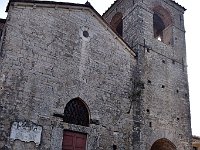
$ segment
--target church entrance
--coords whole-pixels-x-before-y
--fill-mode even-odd
[[[154,143],[151,148],[151,150],[176,150],[176,148],[174,144],[170,141],[166,139],[160,139],[155,142]]]
[[[64,131],[63,136],[63,141],[62,148],[63,146],[62,150],[86,150],[86,143],[87,135],[85,134],[74,132],[68,131]]]

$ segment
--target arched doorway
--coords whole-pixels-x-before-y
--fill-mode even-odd
[[[151,150],[176,150],[176,146],[170,141],[167,139],[163,139],[165,138],[161,139],[160,139],[155,142],[154,143],[151,148]]]
[[[84,126],[88,127],[89,126],[89,122],[90,116],[89,110],[86,104],[82,99],[78,98],[73,98],[75,99],[70,100],[67,104],[64,111],[64,116],[63,121],[67,123],[72,124]],[[63,137],[62,150],[86,150],[87,136],[87,134],[83,133],[76,132],[67,130],[64,130],[63,135]]]

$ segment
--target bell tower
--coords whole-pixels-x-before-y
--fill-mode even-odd
[[[185,10],[186,9],[174,1],[170,0],[117,0],[103,15],[104,19],[110,24],[114,31],[118,33],[137,55],[137,68],[135,72],[133,72],[134,80],[134,91],[132,97],[133,121],[134,119],[133,130],[133,141],[135,150],[155,150],[159,149],[166,150],[191,150],[191,136],[190,111],[189,94],[187,72],[185,37],[184,20],[183,15]]]

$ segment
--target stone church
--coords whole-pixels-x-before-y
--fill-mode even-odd
[[[48,1],[22,0],[10,0],[6,9],[7,19],[0,19],[0,146],[0,150],[192,150],[192,137],[191,132],[189,95],[187,74],[186,51],[184,21],[183,13],[186,9],[172,0],[116,0],[102,16],[88,2],[81,4]]]

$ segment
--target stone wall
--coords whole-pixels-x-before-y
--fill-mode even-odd
[[[118,149],[132,149],[132,135],[133,127],[132,108],[130,112],[131,98],[131,94],[133,91],[133,73],[136,63],[133,52],[115,35],[101,19],[97,14],[93,12],[90,8],[69,6],[65,8],[58,5],[42,4],[34,5],[27,3],[18,3],[10,6],[7,19],[6,32],[2,48],[3,53],[1,61],[1,88],[0,117],[1,121],[0,136],[0,149],[8,149],[19,150],[26,149],[33,150],[38,149],[45,150],[49,149],[56,150],[60,150],[62,146],[63,132],[64,129],[81,132],[87,134],[87,146],[88,150],[102,150],[111,149],[113,145],[117,145]],[[99,121],[99,125],[95,124],[91,124],[87,127],[65,123],[61,118],[57,118],[52,114],[63,114],[66,104],[72,99],[77,97],[81,98],[87,105],[89,109],[91,119]]]
[[[6,20],[4,19],[0,19],[0,30],[2,30],[4,26]]]
[[[4,19],[0,19],[0,41],[2,41],[1,39],[3,32],[4,27],[6,20]],[[1,46],[1,42],[0,43],[0,48]]]
[[[188,87],[186,58],[185,37],[184,22],[183,15],[185,9],[173,1],[169,0],[165,1],[160,0],[158,1],[138,0],[134,1],[134,6],[130,4],[133,2],[129,0],[122,1],[118,0],[112,6],[103,16],[109,24],[112,18],[117,12],[122,13],[123,17],[123,39],[136,51],[138,58],[138,63],[137,67],[140,72],[140,82],[144,84],[141,94],[141,102],[140,109],[141,118],[139,124],[141,131],[135,134],[141,137],[134,144],[134,148],[138,150],[141,149],[150,149],[154,142],[160,139],[168,139],[180,150],[191,150],[191,138],[190,115],[189,92]],[[171,17],[172,22],[169,27],[171,32],[167,32],[166,38],[170,39],[170,43],[165,43],[154,38],[153,21],[153,16],[155,11],[161,13],[167,12],[171,15],[165,16],[162,19],[170,19],[165,17]]]
[[[32,2],[16,0],[15,4],[9,3],[8,16],[2,41],[0,65],[1,72],[0,77],[0,127],[0,149],[13,149],[17,150],[28,149],[32,150],[39,149],[43,150],[47,149],[60,150],[62,146],[63,136],[63,130],[69,130],[87,134],[87,150],[105,150],[115,148],[129,150],[129,149],[142,150],[150,149],[154,150],[156,146],[161,149],[165,146],[180,150],[191,150],[191,137],[189,95],[187,76],[185,37],[183,14],[185,9],[173,1],[169,0],[164,1],[160,0],[155,1],[141,0],[118,0],[103,16],[109,24],[113,16],[119,11],[123,17],[123,38],[126,43],[117,36],[93,9],[89,6],[65,3],[47,2]],[[66,104],[74,98],[81,99],[88,108],[90,123],[89,127],[63,122],[62,118]],[[165,25],[169,23],[165,31],[165,41],[160,41],[154,37],[153,22],[155,13],[162,13]]]

